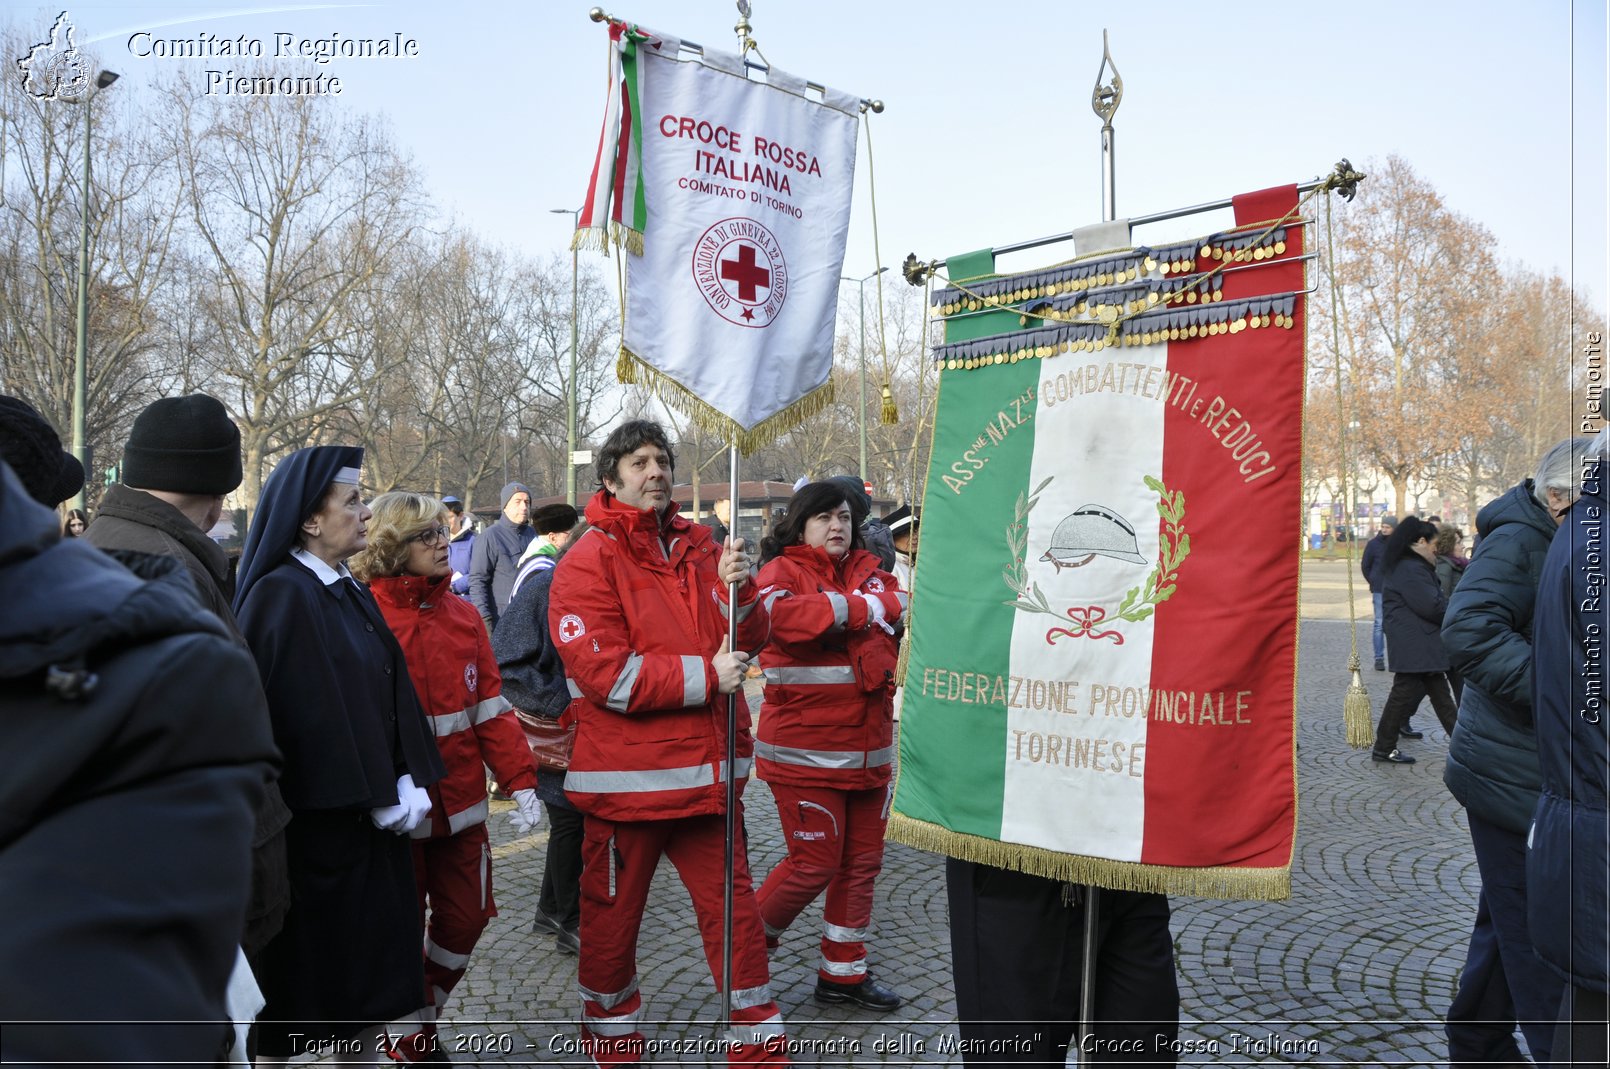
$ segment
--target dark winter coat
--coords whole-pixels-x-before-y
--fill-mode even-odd
[[[501,613],[509,601],[522,556],[535,536],[535,530],[528,524],[516,525],[504,515],[475,537],[469,572],[469,599],[490,628],[495,626]]]
[[[148,554],[175,559],[182,564],[202,605],[214,614],[242,649],[247,648],[232,611],[233,585],[228,558],[222,549],[173,505],[143,491],[116,484],[108,490],[94,520],[84,536],[89,543],[107,552]],[[286,864],[285,828],[292,817],[276,782],[269,783],[257,819],[253,845],[253,889],[247,924],[241,941],[247,955],[254,958],[280,928],[291,900]]]
[[[181,567],[170,558],[146,557],[138,577],[82,540],[61,540],[54,514],[30,500],[9,468],[0,462],[0,583],[31,602],[0,616],[0,750],[8,759],[0,785],[0,974],[7,1062],[210,1064],[229,1037],[222,997],[235,960],[249,894],[254,816],[278,759],[251,659],[197,603]],[[127,1022],[81,1028],[80,1021]]]
[[[228,557],[222,549],[174,506],[150,494],[118,484],[109,488],[84,536],[92,545],[105,550],[124,550],[177,558],[184,566],[204,607],[213,612],[243,645],[230,606],[234,592]]]
[[[453,571],[451,586],[452,592],[467,598],[469,591],[469,575],[474,547],[480,527],[473,518],[467,515],[463,519],[461,528],[449,543],[449,564]]]
[[[1525,834],[1536,806],[1539,781],[1538,760],[1531,699],[1533,616],[1538,581],[1556,524],[1545,508],[1535,500],[1529,479],[1482,508],[1476,521],[1481,542],[1448,606],[1441,636],[1452,665],[1465,679],[1456,726],[1450,741],[1443,779],[1456,799],[1478,817],[1516,834]]]
[[[523,583],[503,613],[492,636],[492,649],[503,677],[503,693],[519,712],[555,720],[563,716],[573,699],[564,668],[548,630],[549,596],[556,567],[536,572]],[[575,809],[563,792],[564,771],[538,767],[538,795],[546,804]]]
[[[1607,506],[1602,463],[1584,475],[1582,495],[1567,514],[1543,564],[1534,623],[1533,702],[1542,783],[1527,859],[1527,889],[1530,935],[1540,957],[1575,986],[1606,993],[1610,969],[1610,874],[1607,870],[1607,790],[1606,649],[1605,555]]]
[[[1372,594],[1382,592],[1384,575],[1381,568],[1382,558],[1387,540],[1387,536],[1378,534],[1367,542],[1361,556],[1360,567]]]
[[[1389,659],[1394,672],[1445,672],[1450,665],[1439,634],[1447,603],[1438,584],[1432,564],[1414,553],[1407,553],[1394,562],[1382,562],[1379,571],[1382,581],[1383,625]]]

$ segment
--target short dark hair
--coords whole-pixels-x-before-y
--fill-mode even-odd
[[[843,485],[836,480],[827,480],[808,484],[795,493],[781,517],[774,525],[771,535],[761,541],[761,560],[766,561],[781,555],[784,547],[798,544],[802,541],[806,524],[811,517],[833,511],[841,504],[850,507],[852,515],[851,549],[865,549],[860,520],[864,518],[856,513],[857,503],[850,500]]]
[[[674,474],[675,455],[665,431],[657,422],[646,420],[633,420],[622,425],[610,434],[599,451],[595,468],[599,486],[607,489],[607,481],[618,481],[618,466],[621,459],[646,445],[652,445],[664,450],[669,460]]]

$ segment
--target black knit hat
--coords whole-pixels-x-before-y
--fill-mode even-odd
[[[542,506],[532,513],[530,523],[539,534],[552,534],[569,531],[575,526],[579,518],[578,512],[574,507],[562,502]]]
[[[53,508],[77,494],[84,485],[84,469],[76,458],[62,449],[56,430],[31,405],[15,397],[0,395],[0,455],[11,467],[31,497],[42,504]]]
[[[124,454],[122,481],[127,486],[143,489],[209,495],[227,494],[237,488],[242,480],[240,432],[220,401],[203,393],[153,401],[135,420]]]

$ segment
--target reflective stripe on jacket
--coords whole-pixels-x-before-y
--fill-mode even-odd
[[[869,606],[859,592],[871,593],[883,603],[886,621],[892,626],[904,616],[907,596],[870,551],[851,550],[840,566],[822,549],[796,544],[765,565],[760,574],[761,600],[771,620],[771,641],[763,654],[766,688],[755,750],[757,773],[768,782],[862,790],[887,784],[893,767],[892,675],[898,651],[896,639],[872,622]]]
[[[678,516],[672,504],[663,521],[657,513],[624,505],[601,489],[587,505],[586,518],[594,527],[572,548],[555,571],[549,603],[549,625],[568,676],[581,695],[570,710],[579,725],[565,783],[567,796],[580,810],[613,820],[666,819],[724,811],[726,696],[719,694],[712,660],[727,632],[726,586],[718,579],[719,550],[707,529]],[[748,580],[738,589],[739,646],[752,652],[765,641],[765,613],[755,611],[757,588]],[[739,695],[736,777],[747,780],[753,752],[748,706]]]
[[[507,791],[536,788],[536,769],[513,709],[501,694],[501,679],[483,622],[468,601],[450,592],[448,580],[413,576],[373,578],[369,586],[386,621],[402,647],[411,680],[431,726],[447,773],[440,782],[429,788],[432,804],[431,816],[412,833],[415,838],[441,837],[484,822],[488,813],[484,764]]]

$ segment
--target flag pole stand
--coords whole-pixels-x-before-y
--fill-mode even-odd
[[[1103,222],[1116,220],[1115,185],[1115,144],[1112,118],[1121,101],[1123,87],[1121,78],[1111,58],[1107,30],[1103,29],[1103,57],[1092,96],[1092,109],[1102,121],[1101,138],[1103,189]],[[1100,889],[1093,884],[1080,886],[1084,907],[1079,1016],[1075,1037],[1078,1065],[1093,1064],[1090,1036],[1093,1024],[1100,910]],[[1110,67],[1111,80],[1104,86],[1103,76]]]

